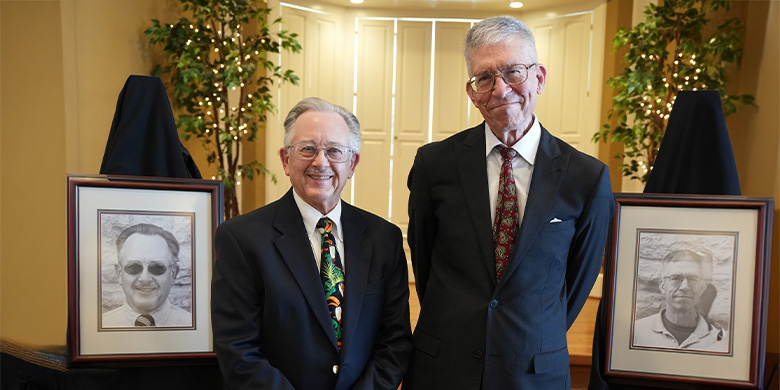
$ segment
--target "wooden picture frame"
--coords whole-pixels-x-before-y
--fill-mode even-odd
[[[211,180],[102,175],[68,175],[68,343],[70,364],[145,364],[188,360],[214,361],[210,314],[210,280],[215,254],[212,242],[217,225],[222,221],[222,182]]]
[[[724,196],[642,194],[619,194],[615,195],[616,209],[607,246],[605,273],[605,301],[607,309],[607,332],[605,351],[605,374],[610,382],[674,388],[700,388],[707,387],[760,389],[763,385],[766,344],[769,274],[773,202],[771,198]]]

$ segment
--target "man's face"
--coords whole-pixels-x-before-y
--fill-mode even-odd
[[[706,287],[707,280],[704,279],[700,263],[692,259],[690,260],[682,260],[668,263],[664,269],[664,276],[659,285],[662,293],[666,296],[667,306],[682,312],[688,312],[694,310]]]
[[[336,163],[328,161],[323,150],[318,151],[313,160],[301,160],[293,156],[293,148],[281,148],[280,155],[285,172],[290,179],[292,185],[297,194],[310,205],[314,207],[324,215],[333,209],[340,199],[341,193],[348,179],[352,177],[359,159],[359,155],[353,152],[348,161]],[[290,144],[294,145],[304,141],[318,147],[338,145],[342,147],[349,147],[349,132],[345,121],[338,113],[329,112],[307,111],[298,117],[294,125],[294,136]]]
[[[545,85],[546,75],[546,68],[540,63],[528,69],[528,78],[521,84],[508,86],[500,76],[496,76],[493,91],[477,94],[466,81],[466,91],[474,105],[478,108],[483,117],[494,132],[520,131],[521,133],[530,128],[537,99],[537,95],[542,93]],[[481,46],[470,53],[470,62],[473,76],[487,72],[494,74],[500,70],[510,66],[520,64],[529,65],[534,62],[533,57],[527,53],[519,37],[513,37],[505,41]]]
[[[178,266],[174,264],[172,255],[165,240],[157,235],[147,235],[136,233],[129,237],[118,254],[119,264],[116,268],[127,302],[132,308],[140,313],[149,313],[159,308],[167,299],[174,279],[178,271]]]

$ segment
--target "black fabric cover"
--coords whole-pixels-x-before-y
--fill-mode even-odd
[[[189,152],[180,142],[171,108],[161,79],[157,77],[131,75],[127,80],[119,96],[100,171],[101,174],[190,178],[201,178],[201,175]]]
[[[654,166],[649,176],[644,193],[705,194],[720,195],[741,195],[736,164],[726,125],[719,91],[679,91],[669,118],[667,128]]]
[[[698,194],[721,195],[741,195],[736,165],[725,121],[720,95],[718,91],[680,91],[674,104],[656,161],[643,193]],[[604,377],[606,352],[607,310],[602,299],[598,308],[594,333],[590,382],[588,390],[652,389],[657,387],[630,386],[612,383],[608,383]],[[611,265],[605,264],[604,272],[603,298],[608,294],[606,281],[611,280]]]

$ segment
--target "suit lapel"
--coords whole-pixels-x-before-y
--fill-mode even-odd
[[[341,229],[343,236],[347,262],[345,266],[345,275],[343,319],[342,323],[344,328],[342,344],[344,351],[349,351],[350,344],[358,330],[356,328],[362,307],[368,279],[369,270],[371,262],[372,241],[363,236],[367,226],[364,221],[351,205],[342,201]]]
[[[520,229],[517,233],[517,240],[516,247],[508,266],[503,275],[501,285],[508,280],[524,259],[524,254],[530,247],[543,224],[550,222],[545,220],[547,216],[563,179],[569,159],[569,155],[562,155],[560,150],[553,137],[542,127],[541,136],[523,219]]]
[[[469,214],[480,252],[483,257],[483,263],[495,286],[496,281],[495,274],[495,261],[493,253],[493,245],[489,191],[487,185],[487,171],[485,151],[485,129],[484,122],[479,126],[472,128],[462,143],[458,145],[455,154],[458,166],[458,170]]]
[[[317,321],[331,340],[335,349],[337,345],[320,278],[316,268],[316,263],[312,253],[307,232],[305,230],[301,216],[293,197],[291,189],[281,200],[284,204],[274,221],[274,227],[282,234],[273,241],[276,247],[297,283],[302,293],[309,305]]]

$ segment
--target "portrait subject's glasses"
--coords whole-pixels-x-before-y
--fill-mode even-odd
[[[321,149],[323,150],[328,161],[335,163],[339,163],[348,161],[354,151],[342,145],[334,144],[326,146],[318,146],[311,143],[301,142],[293,145],[287,146],[288,149],[292,149],[292,153],[295,158],[299,160],[308,161],[315,159]]]
[[[495,85],[495,80],[497,76],[500,76],[506,85],[516,85],[521,84],[526,81],[528,77],[529,69],[538,63],[534,63],[529,65],[521,64],[512,65],[503,69],[498,70],[498,72],[492,73],[487,72],[476,75],[470,78],[469,81],[471,87],[474,92],[478,94],[485,93],[492,91]]]
[[[146,267],[149,273],[156,276],[160,276],[166,273],[168,268],[164,263],[160,262],[152,262]],[[124,272],[130,275],[134,276],[140,274],[144,269],[144,265],[139,262],[130,262],[123,267]]]
[[[674,275],[667,276],[664,278],[668,279],[673,288],[679,288],[683,281],[687,279],[689,286],[693,288],[699,287],[703,284],[703,280],[700,277],[693,275],[676,274]]]

